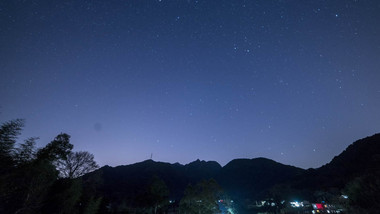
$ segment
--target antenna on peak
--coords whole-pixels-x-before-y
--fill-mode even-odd
[[[153,155],[153,153],[152,152],[150,158],[152,161]]]

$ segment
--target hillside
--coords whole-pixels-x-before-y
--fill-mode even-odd
[[[282,197],[290,197],[301,196],[311,200],[316,199],[315,192],[323,192],[332,195],[341,194],[347,191],[349,185],[356,180],[363,177],[372,177],[380,172],[380,134],[375,134],[375,135],[358,140],[347,147],[343,152],[336,156],[328,163],[316,169],[308,169],[291,180],[283,183],[279,183],[270,191],[278,193]],[[379,181],[372,179],[370,182],[375,183]]]
[[[268,159],[262,158],[256,158],[254,159],[237,159],[230,162],[222,168],[216,161],[203,161],[197,160],[188,164],[184,165],[177,163],[173,164],[160,162],[156,162],[152,160],[147,160],[142,162],[129,165],[113,167],[106,166],[101,168],[94,172],[84,176],[84,180],[92,179],[97,176],[100,181],[96,184],[96,188],[99,194],[105,196],[111,200],[133,200],[139,195],[143,194],[153,177],[156,176],[163,180],[170,192],[170,198],[179,200],[188,184],[195,184],[203,180],[213,178],[218,182],[228,195],[236,197],[258,197],[265,190],[280,182],[284,182],[303,172],[305,170],[296,167],[284,165]]]
[[[113,167],[105,166],[92,173],[84,176],[84,179],[91,179],[91,177],[98,176],[101,181],[97,184],[97,188],[101,194],[113,200],[132,199],[138,195],[143,194],[153,177],[156,176],[163,180],[167,186],[169,190],[171,198],[178,198],[182,197],[183,192],[187,185],[191,183],[196,183],[204,179],[216,177],[216,174],[220,171],[221,167],[218,163],[202,161],[198,160],[185,165],[182,165],[178,163],[173,164],[160,162],[156,162],[152,160],[147,160],[142,162],[129,165]]]
[[[233,160],[223,167],[217,179],[221,185],[230,195],[241,198],[256,198],[263,194],[264,191],[276,184],[279,183],[288,181],[298,175],[302,174],[304,170],[300,168],[282,164],[266,158],[256,158],[252,159],[237,159]]]
[[[214,178],[228,196],[241,201],[245,199],[261,199],[267,197],[280,199],[301,198],[309,200],[325,200],[329,198],[338,196],[347,189],[347,185],[359,179],[377,184],[378,180],[376,174],[379,170],[380,162],[380,133],[357,141],[350,145],[342,153],[335,157],[328,163],[320,168],[304,170],[296,167],[282,164],[266,158],[242,159],[234,159],[222,168],[216,161],[203,161],[197,160],[185,165],[177,163],[173,164],[149,160],[129,165],[113,167],[105,166],[83,177],[84,189],[92,194],[103,197],[103,203],[119,205],[127,201],[130,207],[136,205],[145,195],[153,178],[157,177],[162,180],[169,190],[169,199],[179,200],[183,196],[185,188],[190,184],[195,184],[206,179]],[[364,185],[363,181],[359,181],[358,185]],[[369,191],[372,195],[367,197],[373,197],[373,192]]]
[[[374,170],[380,170],[380,134],[375,134],[375,135],[361,139],[355,142],[350,145],[339,155],[334,157],[331,162],[319,168],[318,171],[323,174],[339,175],[344,176],[355,176],[360,175],[364,173],[368,173]]]

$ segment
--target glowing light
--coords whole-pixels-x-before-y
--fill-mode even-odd
[[[234,214],[233,210],[230,208],[227,209],[229,213]]]
[[[303,202],[294,201],[289,203],[292,205],[290,206],[295,207],[303,207]]]

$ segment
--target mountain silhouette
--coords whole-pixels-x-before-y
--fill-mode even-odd
[[[328,163],[318,168],[306,170],[292,166],[282,164],[266,158],[236,159],[231,161],[223,167],[215,161],[204,161],[198,160],[184,165],[177,163],[173,164],[148,160],[135,164],[113,167],[105,166],[82,177],[85,191],[93,191],[97,195],[105,198],[106,203],[120,203],[124,201],[133,201],[145,191],[153,177],[159,177],[168,187],[170,199],[177,200],[181,199],[187,186],[211,178],[215,179],[225,192],[233,198],[244,199],[259,199],[265,197],[302,197],[313,201],[316,191],[329,191],[334,190],[334,194],[340,194],[347,184],[360,176],[378,172],[380,164],[380,133],[357,141],[347,147],[342,153],[335,157]]]
[[[315,200],[315,192],[322,192],[330,194],[342,194],[350,183],[356,179],[362,177],[377,177],[373,175],[380,174],[380,134],[375,134],[375,135],[358,140],[347,147],[343,152],[336,156],[328,163],[318,168],[305,170],[303,172],[292,179],[284,182],[277,183],[271,190],[277,193],[283,198],[288,198],[300,196],[309,200]],[[371,181],[375,183],[378,181]]]
[[[230,195],[242,198],[247,198],[256,197],[262,194],[267,189],[278,183],[284,182],[288,181],[298,175],[302,174],[304,170],[296,167],[282,164],[266,158],[255,158],[253,159],[237,159],[230,161],[227,165],[223,167],[219,174],[217,180],[221,185]]]
[[[318,183],[324,188],[343,188],[345,185],[356,177],[374,173],[380,169],[380,134],[375,134],[375,135],[361,139],[356,141],[350,145],[339,155],[334,157],[330,162],[314,171],[314,179],[308,179],[310,180],[314,180],[318,179]]]
[[[203,161],[197,160],[188,164],[184,165],[177,163],[173,164],[153,161],[154,160],[147,160],[142,162],[129,165],[113,167],[105,166],[95,171],[84,176],[84,180],[88,179],[92,176],[100,176],[101,181],[97,187],[101,194],[114,200],[128,199],[132,199],[143,192],[148,185],[151,179],[156,176],[163,180],[168,187],[171,199],[180,199],[183,195],[185,188],[190,184],[195,184],[203,180],[214,178],[229,195],[239,197],[256,197],[265,190],[280,182],[284,182],[302,173],[303,169],[282,164],[266,158],[257,158],[253,159],[239,159],[233,160],[223,167],[215,161]]]

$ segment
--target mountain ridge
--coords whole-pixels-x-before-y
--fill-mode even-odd
[[[359,176],[371,174],[373,170],[377,172],[380,171],[380,133],[358,140],[351,144],[343,151],[328,163],[318,168],[305,169],[285,164],[263,157],[233,159],[224,166],[215,161],[196,160],[187,164],[159,162],[150,159],[137,163],[113,167],[105,166],[84,176],[82,180],[87,180],[97,176],[100,181],[95,186],[99,196],[105,197],[109,201],[119,204],[123,201],[134,201],[146,192],[153,177],[158,177],[167,185],[170,199],[180,200],[188,184],[195,185],[203,180],[214,179],[230,197],[242,201],[246,199],[260,200],[266,197],[275,198],[303,198],[307,200],[316,200],[316,192],[327,192],[331,195],[342,194],[346,187]]]

